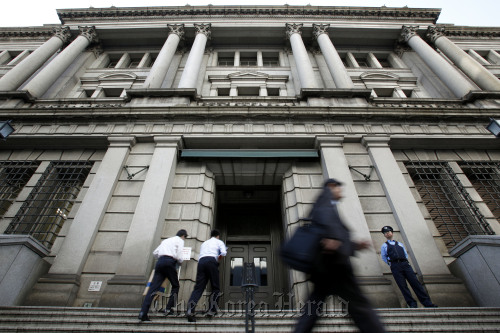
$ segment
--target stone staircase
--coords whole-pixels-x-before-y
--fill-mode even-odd
[[[141,322],[137,319],[138,309],[98,308],[52,307],[0,307],[0,332],[138,332],[245,332],[245,314],[240,311],[219,314],[213,318],[198,316],[196,323],[188,323],[186,318],[182,315],[164,317],[162,314],[150,314],[152,322]],[[428,309],[421,308],[417,309],[381,309],[377,310],[388,332],[500,332],[500,308],[438,308]],[[255,332],[291,332],[298,316],[297,312],[287,311],[270,311],[255,313]],[[314,332],[357,332],[356,328],[349,318],[345,316],[340,312],[330,312],[317,322]]]

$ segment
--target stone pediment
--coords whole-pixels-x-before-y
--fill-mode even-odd
[[[98,76],[98,80],[101,81],[124,81],[135,80],[137,77],[137,75],[131,72],[126,72],[128,73],[117,73],[103,74]]]
[[[389,72],[365,72],[360,75],[360,79],[364,81],[367,80],[382,80],[395,81],[399,80],[399,76],[393,73]]]
[[[228,77],[230,79],[254,79],[256,78],[265,79],[269,78],[269,74],[259,72],[255,72],[248,71],[244,72],[237,72],[229,74]]]

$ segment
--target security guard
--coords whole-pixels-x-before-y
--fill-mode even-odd
[[[387,240],[386,242],[382,244],[381,251],[382,260],[390,266],[393,276],[407,303],[409,308],[417,308],[417,302],[412,296],[406,282],[408,281],[420,302],[426,307],[437,307],[431,300],[429,296],[420,283],[408,261],[408,255],[402,243],[393,240],[393,228],[390,226],[384,226],[381,231]]]

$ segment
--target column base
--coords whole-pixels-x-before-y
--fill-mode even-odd
[[[80,286],[80,278],[78,275],[68,274],[50,274],[50,273],[40,278],[23,304],[23,305],[38,306],[73,306]]]
[[[103,293],[99,302],[99,307],[126,308],[140,308],[143,298],[143,293],[147,283],[147,279],[143,276],[138,276],[118,275],[107,281],[107,285]]]

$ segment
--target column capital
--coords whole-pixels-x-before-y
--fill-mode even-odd
[[[184,24],[168,24],[167,26],[169,30],[169,31],[168,35],[173,34],[174,34],[178,35],[180,39],[183,39],[184,35]]]
[[[338,148],[339,148],[343,147],[344,137],[342,136],[317,136],[315,139],[315,147],[316,149],[337,147]]]
[[[121,137],[117,137],[111,136],[113,137],[108,137],[108,141],[111,147],[115,148],[120,147],[129,147],[129,148],[133,147],[136,143],[136,138],[134,137]]]
[[[316,39],[322,34],[326,34],[327,36],[329,35],[328,30],[330,26],[330,24],[313,24],[313,34]]]
[[[60,38],[63,43],[67,43],[71,37],[70,28],[66,26],[60,26],[62,27],[57,27],[53,29],[54,35],[54,37]]]
[[[303,24],[301,23],[286,23],[286,33],[287,39],[290,39],[291,35],[295,33],[300,34],[301,36]]]
[[[205,24],[201,23],[201,24],[194,23],[195,33],[198,34],[203,34],[208,38],[206,39],[211,39],[211,24],[209,23]]]
[[[417,31],[419,27],[420,26],[405,26],[405,24],[402,28],[402,30],[400,36],[400,42],[405,42],[407,43],[412,37],[417,36]]]
[[[156,147],[169,147],[173,148],[182,149],[183,148],[183,144],[182,137],[178,136],[155,136],[154,139],[155,144],[156,142]]]
[[[81,33],[80,35],[85,37],[86,38],[87,38],[90,43],[98,42],[98,39],[97,34],[95,28],[95,26],[80,26],[78,27]]]
[[[435,43],[436,40],[441,37],[444,36],[444,31],[445,31],[444,27],[430,26],[429,26],[426,33],[426,38],[433,43]]]
[[[370,148],[389,148],[389,144],[390,138],[389,136],[366,136],[362,138],[362,143],[365,147]]]

